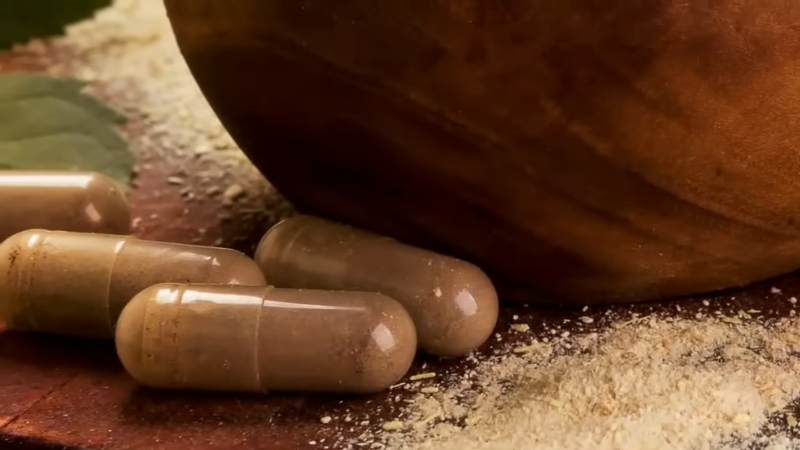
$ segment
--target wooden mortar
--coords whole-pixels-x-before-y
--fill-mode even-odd
[[[338,0],[165,0],[178,42],[203,92],[236,141],[270,181],[303,212],[321,215],[470,260],[490,273],[505,299],[532,302],[608,303],[653,300],[739,286],[799,268],[800,257],[800,123],[800,3],[786,1],[484,0],[400,1]]]

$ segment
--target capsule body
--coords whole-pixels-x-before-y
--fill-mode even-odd
[[[49,229],[80,232],[90,232],[125,235],[129,233],[131,220],[128,203],[114,181],[103,175],[90,172],[64,172],[0,171],[0,203],[3,207],[3,219],[0,223],[0,241],[22,231],[30,229]]]
[[[285,391],[371,393],[385,389],[403,377],[413,361],[417,344],[413,323],[407,312],[396,301],[377,293],[281,289],[269,287],[171,284],[148,287],[129,302],[119,318],[115,339],[118,356],[129,374],[141,384],[156,388],[250,392]]]
[[[380,292],[398,301],[408,310],[414,321],[420,346],[430,353],[441,356],[459,356],[467,354],[485,342],[492,333],[498,317],[498,301],[495,289],[488,277],[477,267],[464,261],[407,245],[392,239],[340,224],[309,216],[295,216],[277,224],[264,235],[256,251],[255,259],[271,284],[279,287]]]
[[[132,237],[99,234],[36,230],[28,230],[10,237],[0,245],[0,318],[8,328],[87,337],[112,338],[116,320],[126,303],[141,290],[158,283],[175,281],[182,282],[264,285],[264,279],[254,262],[243,254],[229,249],[140,240]]]

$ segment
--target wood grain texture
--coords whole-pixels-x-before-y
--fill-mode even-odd
[[[800,4],[784,0],[744,1],[538,1],[412,0],[404,2],[294,0],[166,0],[166,4],[181,48],[200,86],[236,140],[276,187],[303,211],[319,214],[463,257],[488,269],[506,299],[549,302],[598,303],[653,300],[738,286],[800,268],[800,180],[800,31]]]

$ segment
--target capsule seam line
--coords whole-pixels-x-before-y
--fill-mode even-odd
[[[35,269],[36,262],[43,243],[44,237],[40,237],[29,253],[28,257],[20,260],[24,266],[18,268],[17,285],[15,291],[15,301],[22,304],[24,314],[25,326],[36,331],[37,328],[36,323],[35,312],[31,301],[31,297],[28,293],[32,283],[31,274]],[[19,294],[24,292],[24,295]]]
[[[104,305],[106,309],[106,314],[110,331],[113,333],[117,327],[111,315],[111,283],[115,272],[115,268],[119,255],[127,244],[129,238],[124,238],[117,245],[114,252],[114,257],[108,275],[106,288],[106,292]],[[125,299],[126,301],[130,301],[132,299]]]
[[[262,300],[258,311],[257,316],[256,328],[254,336],[254,363],[255,375],[258,391],[264,391],[261,384],[260,369],[260,354],[259,356],[260,348],[259,335],[261,323],[261,316],[264,309],[264,305],[266,294],[265,292],[262,296]]]

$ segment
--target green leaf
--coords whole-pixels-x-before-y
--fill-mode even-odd
[[[42,38],[62,34],[66,25],[94,16],[94,12],[111,4],[111,0],[0,0],[0,49],[10,47],[16,43],[23,43],[35,38]]]
[[[96,99],[80,92],[85,83],[72,79],[59,79],[40,74],[0,74],[0,168],[22,170],[75,170],[100,172],[114,178],[126,189],[130,180],[135,159],[127,143],[114,129],[113,125],[124,120],[124,116]]]
[[[87,84],[83,81],[70,78],[54,78],[42,73],[8,73],[2,75],[3,80],[0,84],[0,99],[8,101],[12,100],[29,99],[40,97],[55,97],[80,106],[96,115],[117,123],[125,122],[125,116],[91,96],[84,95],[81,91]]]

